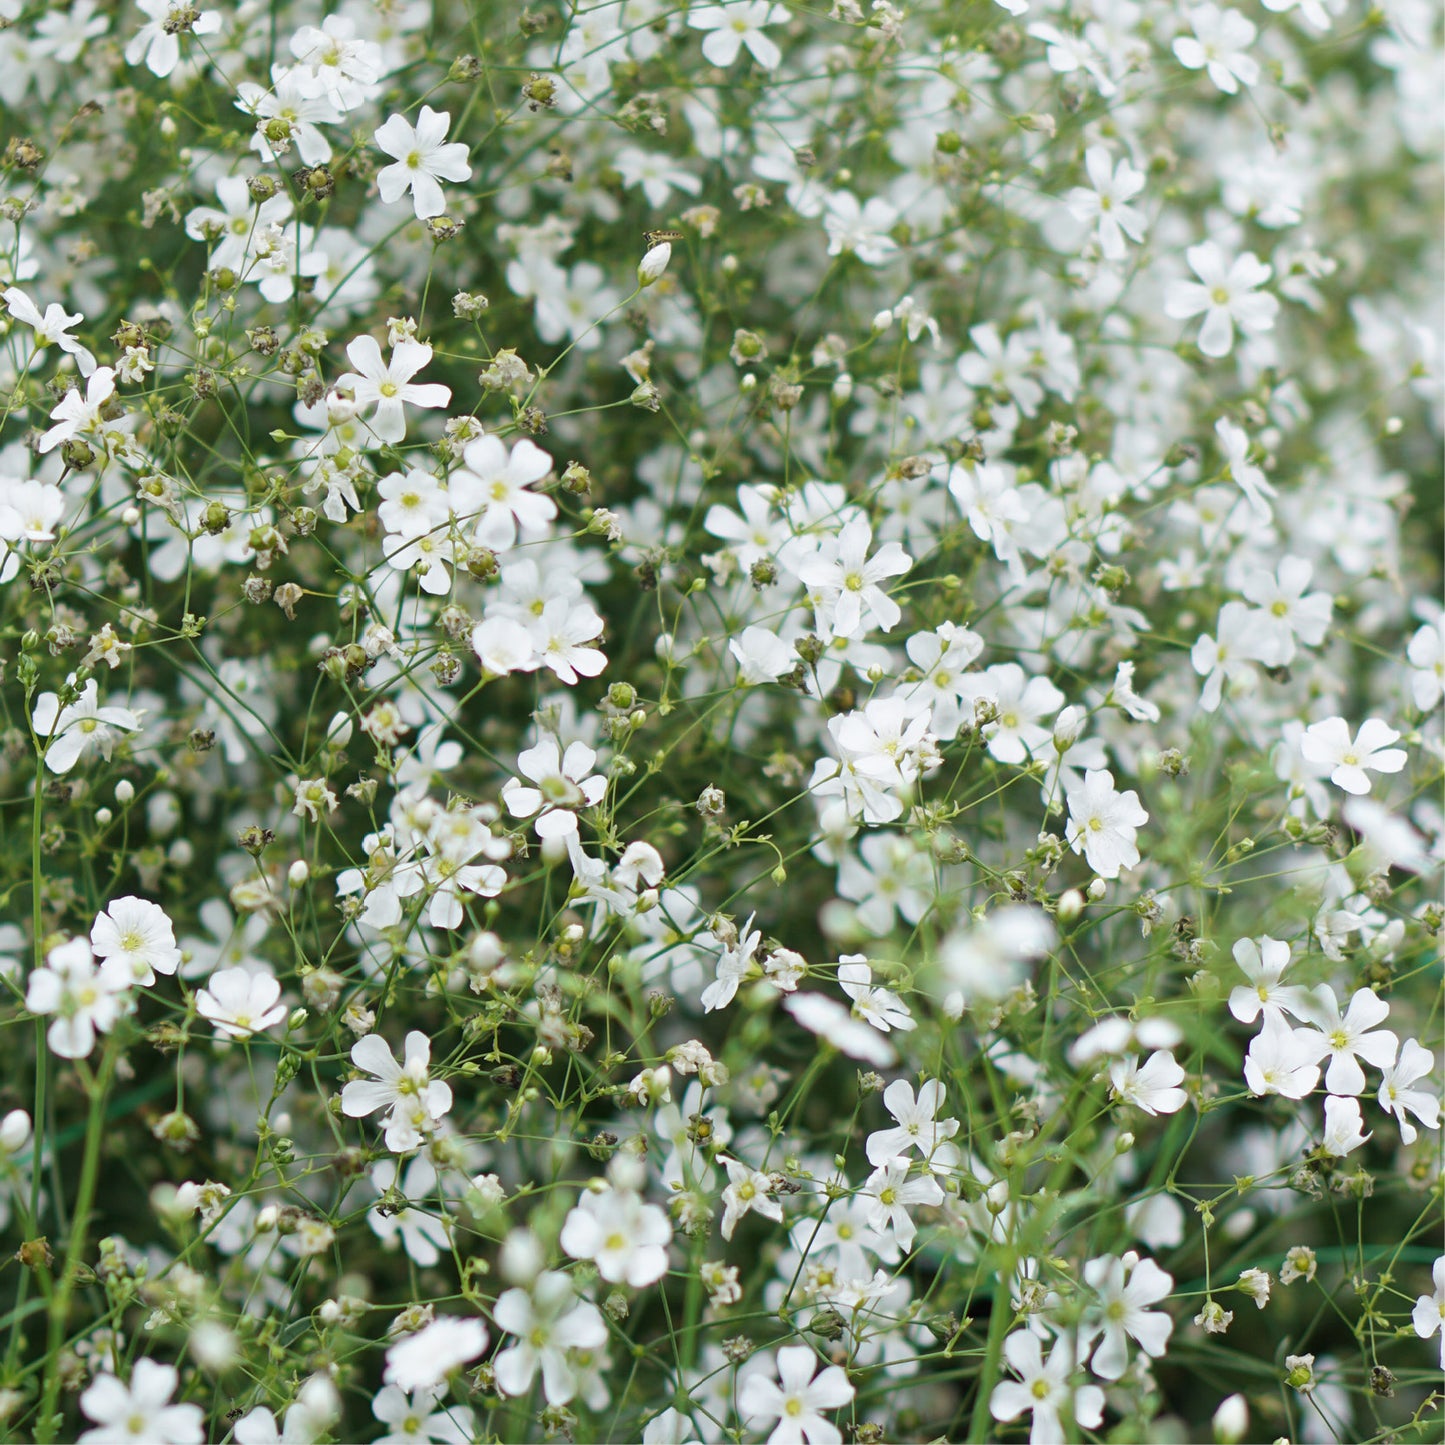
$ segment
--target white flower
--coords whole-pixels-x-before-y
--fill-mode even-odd
[[[1284,556],[1274,574],[1262,569],[1252,572],[1245,578],[1242,588],[1244,596],[1259,609],[1251,614],[1250,620],[1254,634],[1252,648],[1255,658],[1267,667],[1286,666],[1295,658],[1297,640],[1307,646],[1318,646],[1323,642],[1331,621],[1334,599],[1324,591],[1305,593],[1313,575],[1313,564],[1297,556]]]
[[[386,1355],[385,1382],[406,1391],[425,1389],[441,1383],[449,1373],[481,1355],[487,1347],[488,1334],[484,1324],[478,1319],[442,1315],[419,1331],[389,1348]]]
[[[720,1231],[724,1240],[730,1240],[739,1221],[751,1211],[781,1224],[783,1218],[781,1204],[769,1194],[774,1185],[771,1177],[733,1158],[725,1157],[721,1161],[725,1166],[730,1181],[721,1194],[725,1212]]]
[[[1254,630],[1253,625],[1254,611],[1241,602],[1230,601],[1220,609],[1215,636],[1201,635],[1191,649],[1191,663],[1196,673],[1206,679],[1199,701],[1202,712],[1215,712],[1222,703],[1225,684],[1236,679],[1246,679],[1255,676],[1252,660]]]
[[[205,1438],[203,1410],[195,1404],[169,1404],[179,1379],[176,1367],[145,1358],[137,1359],[128,1385],[110,1373],[100,1373],[79,1399],[82,1412],[98,1426],[78,1436],[81,1445],[115,1445],[119,1442],[134,1441],[149,1445],[201,1445]]]
[[[1415,1039],[1406,1039],[1401,1048],[1398,1062],[1385,1067],[1377,1098],[1380,1108],[1397,1119],[1402,1143],[1411,1145],[1417,1137],[1417,1131],[1407,1118],[1407,1113],[1414,1113],[1426,1129],[1440,1128],[1440,1099],[1434,1092],[1416,1087],[1419,1082],[1429,1078],[1434,1069],[1434,1054]]]
[[[1230,354],[1236,324],[1248,334],[1272,330],[1279,307],[1277,298],[1257,290],[1272,276],[1272,267],[1259,261],[1252,252],[1245,252],[1231,261],[1215,241],[1207,241],[1186,250],[1186,258],[1199,281],[1173,281],[1166,291],[1164,313],[1173,319],[1186,319],[1206,313],[1198,338],[1199,349],[1207,356],[1218,359]]]
[[[517,1338],[492,1360],[498,1388],[505,1394],[518,1397],[528,1392],[540,1366],[545,1399],[549,1405],[565,1405],[578,1389],[578,1371],[568,1356],[572,1349],[594,1349],[606,1342],[607,1330],[600,1312],[589,1302],[576,1300],[571,1278],[560,1272],[544,1271],[537,1275],[530,1292],[519,1287],[506,1290],[497,1301],[492,1314],[497,1327]]]
[[[1302,1019],[1309,1002],[1307,989],[1301,985],[1282,985],[1279,980],[1292,961],[1292,951],[1289,943],[1263,935],[1259,939],[1239,939],[1233,946],[1232,957],[1250,981],[1248,986],[1236,986],[1229,994],[1228,1005],[1231,1014],[1242,1023],[1253,1023],[1262,1011],[1280,1010]]]
[[[115,730],[136,731],[141,727],[140,717],[129,709],[112,706],[100,707],[98,700],[98,684],[91,678],[76,700],[62,708],[56,693],[43,691],[36,699],[32,720],[36,735],[51,739],[45,753],[46,768],[57,774],[68,773],[89,746],[98,746],[104,758],[109,759],[116,742]]]
[[[1194,35],[1177,37],[1172,44],[1173,53],[1183,66],[1192,69],[1206,69],[1210,79],[1220,91],[1231,95],[1237,93],[1240,83],[1250,87],[1259,79],[1259,64],[1244,52],[1257,36],[1257,28],[1238,10],[1223,9],[1212,3],[1203,3],[1186,12]]]
[[[840,956],[837,977],[843,992],[853,1001],[852,1014],[885,1034],[891,1030],[910,1031],[918,1026],[903,1000],[891,990],[871,985],[871,969],[864,954]]]
[[[849,1009],[833,998],[814,992],[796,992],[784,999],[784,1007],[800,1025],[837,1049],[853,1058],[880,1068],[891,1067],[897,1060],[896,1050],[874,1028],[854,1017]]]
[[[415,128],[399,115],[393,115],[374,132],[375,143],[385,153],[395,158],[395,163],[382,169],[376,177],[380,197],[386,205],[398,201],[407,191],[411,190],[416,217],[423,219],[442,215],[445,210],[445,199],[439,181],[463,182],[471,178],[467,146],[459,142],[445,143],[451,117],[448,112],[439,113],[423,104]]]
[[[379,440],[392,444],[401,442],[407,436],[403,405],[432,409],[448,406],[452,391],[445,385],[412,383],[411,378],[431,361],[433,353],[429,345],[410,339],[403,340],[393,347],[389,361],[383,361],[378,342],[369,335],[355,338],[347,347],[347,356],[356,370],[337,377],[337,390],[350,389],[359,408],[375,406],[367,424]]]
[[[773,632],[761,626],[749,625],[739,636],[729,639],[729,650],[739,665],[739,681],[745,684],[756,685],[771,682],[791,671],[799,660],[793,644],[783,641]]]
[[[901,618],[901,609],[879,586],[885,579],[907,573],[913,561],[897,542],[887,542],[870,558],[868,554],[872,541],[872,530],[866,518],[855,517],[845,524],[836,538],[825,538],[816,554],[798,566],[797,575],[806,586],[819,589],[822,595],[816,606],[821,624],[837,637],[855,637],[864,626],[865,610],[874,625],[888,632]]]
[[[23,290],[12,286],[2,293],[10,314],[18,321],[32,328],[35,333],[35,346],[38,353],[51,345],[58,345],[62,351],[74,356],[82,376],[89,376],[96,368],[95,356],[75,338],[67,334],[70,329],[85,319],[81,313],[69,314],[57,303],[50,303],[42,315],[35,304]]]
[[[1432,1272],[1434,1290],[1432,1295],[1421,1294],[1417,1299],[1412,1314],[1412,1322],[1417,1337],[1428,1340],[1438,1332],[1440,1337],[1440,1367],[1445,1370],[1445,1256],[1441,1256],[1433,1263]]]
[[[588,645],[598,638],[604,627],[603,620],[587,602],[575,602],[566,597],[554,596],[545,603],[541,615],[533,620],[530,630],[534,653],[566,686],[574,685],[581,676],[595,677],[608,665],[606,655],[598,648]]]
[[[936,1079],[928,1080],[919,1087],[916,1099],[911,1084],[901,1079],[890,1082],[883,1094],[883,1103],[898,1127],[871,1132],[866,1142],[866,1155],[870,1164],[878,1167],[891,1159],[906,1156],[915,1147],[927,1162],[946,1166],[957,1157],[957,1147],[944,1144],[956,1135],[960,1126],[956,1118],[939,1119],[935,1116],[944,1103],[944,1086]]]
[[[1138,243],[1144,239],[1145,225],[1143,214],[1128,203],[1144,189],[1145,177],[1125,158],[1114,164],[1106,147],[1096,144],[1085,151],[1085,164],[1092,188],[1077,187],[1068,192],[1065,203],[1078,222],[1096,225],[1101,254],[1108,260],[1121,261],[1127,255],[1126,237]]]
[[[515,671],[534,671],[541,664],[530,631],[513,617],[492,616],[477,624],[471,635],[471,644],[486,671],[503,677]]]
[[[276,1026],[287,1017],[287,1008],[279,1002],[280,984],[272,974],[231,967],[214,973],[205,988],[196,994],[197,1013],[212,1023],[218,1037],[243,1039]]]
[[[1251,1093],[1257,1096],[1275,1094],[1292,1099],[1301,1099],[1311,1092],[1318,1082],[1320,1074],[1319,1061],[1328,1048],[1324,1035],[1314,1028],[1292,1028],[1280,1010],[1266,1008],[1263,1013],[1261,1032],[1251,1042],[1244,1061],[1244,1076]]]
[[[49,417],[57,423],[42,435],[37,450],[44,455],[63,442],[76,438],[83,432],[93,431],[100,423],[102,410],[115,394],[115,371],[109,367],[98,367],[89,374],[84,396],[75,388],[70,389],[51,412]]]
[[[840,1409],[851,1401],[856,1393],[841,1366],[829,1365],[817,1372],[817,1359],[808,1345],[785,1346],[777,1351],[777,1382],[761,1371],[749,1374],[739,1387],[738,1410],[746,1426],[778,1420],[778,1424],[768,1436],[768,1445],[796,1445],[803,1440],[809,1445],[839,1445],[843,1435],[821,1412]]]
[[[552,457],[524,437],[508,449],[501,440],[488,434],[467,444],[463,454],[463,465],[447,479],[452,511],[460,519],[475,518],[474,541],[497,552],[514,546],[519,529],[537,534],[558,514],[552,499],[529,489],[552,471]]]
[[[535,818],[534,827],[539,838],[559,838],[577,835],[576,809],[598,806],[606,792],[606,777],[590,772],[597,758],[594,750],[581,742],[572,742],[563,754],[556,739],[548,735],[537,745],[520,753],[517,762],[518,770],[533,786],[528,786],[514,776],[502,787],[501,798],[514,818]]]
[[[1151,1115],[1171,1114],[1182,1108],[1188,1100],[1187,1092],[1178,1086],[1186,1075],[1170,1051],[1156,1051],[1141,1069],[1136,1055],[1131,1054],[1110,1064],[1111,1095]]]
[[[906,1158],[896,1157],[879,1164],[861,1187],[860,1198],[867,1202],[869,1226],[883,1236],[890,1228],[899,1248],[906,1253],[911,1249],[916,1235],[916,1227],[908,1211],[910,1207],[937,1206],[945,1200],[943,1190],[931,1173],[908,1179],[909,1162]]]
[[[1407,752],[1389,745],[1399,740],[1400,734],[1379,718],[1366,718],[1353,738],[1345,719],[1337,716],[1309,725],[1299,739],[1300,753],[1307,762],[1329,771],[1330,781],[1346,792],[1356,795],[1368,794],[1371,789],[1368,771],[1392,774],[1401,771],[1408,760]]]
[[[1267,522],[1272,519],[1272,508],[1268,499],[1277,496],[1277,491],[1265,476],[1262,469],[1248,460],[1249,438],[1245,430],[1221,416],[1215,423],[1215,431],[1225,462],[1225,472],[1242,490],[1251,509],[1260,521]]]
[[[97,967],[87,940],[75,939],[51,949],[43,967],[35,969],[28,979],[25,1005],[33,1014],[54,1016],[46,1035],[50,1049],[61,1058],[84,1058],[93,1050],[96,1032],[108,1033],[124,1011],[130,980],[117,972],[108,973]]]
[[[1356,1096],[1365,1090],[1366,1078],[1356,1056],[1383,1070],[1395,1062],[1399,1039],[1391,1030],[1373,1028],[1389,1015],[1389,1005],[1369,988],[1361,988],[1354,993],[1346,1010],[1342,1013],[1333,989],[1325,983],[1313,991],[1305,1016],[1323,1034],[1330,1061],[1325,1077],[1325,1087],[1330,1094]]]
[[[1344,1157],[1365,1143],[1371,1135],[1363,1133],[1362,1115],[1358,1099],[1330,1095],[1325,1099],[1324,1108],[1325,1123],[1322,1147],[1326,1153],[1334,1157]]]
[[[594,1261],[602,1278],[612,1283],[624,1283],[636,1289],[656,1283],[667,1271],[667,1248],[672,1238],[672,1228],[665,1213],[655,1205],[646,1204],[631,1190],[610,1189],[601,1194],[584,1193],[578,1205],[569,1212],[559,1237],[559,1245],[570,1257]]]
[[[383,1122],[386,1147],[394,1153],[405,1153],[418,1148],[452,1106],[452,1091],[446,1083],[429,1079],[430,1039],[418,1030],[406,1034],[403,1066],[398,1064],[385,1040],[373,1033],[358,1040],[351,1050],[351,1062],[374,1077],[370,1080],[351,1080],[342,1091],[342,1111],[350,1118],[364,1117],[381,1110],[389,1111]]]
[[[1439,625],[1423,625],[1412,637],[1407,649],[1407,660],[1413,670],[1410,679],[1411,691],[1416,707],[1422,712],[1430,712],[1438,705],[1445,692],[1445,618]]]
[[[197,14],[189,0],[135,0],[139,7],[150,19],[130,41],[125,52],[126,63],[133,66],[143,62],[156,77],[170,76],[180,58],[179,34],[186,33],[197,35],[215,34],[221,29],[222,17],[218,11],[204,11]]]
[[[444,1382],[407,1393],[396,1386],[384,1386],[372,1402],[373,1415],[382,1423],[392,1428],[376,1439],[375,1445],[467,1445],[476,1438],[474,1415],[468,1407],[452,1403],[440,1410],[433,1409],[448,1392]]]
[[[1082,1353],[1100,1332],[1104,1336],[1089,1365],[1099,1378],[1112,1381],[1121,1378],[1128,1363],[1128,1340],[1132,1337],[1146,1354],[1155,1359],[1163,1356],[1174,1325],[1169,1315],[1148,1307],[1168,1297],[1174,1280],[1154,1262],[1130,1250],[1123,1257],[1105,1256],[1087,1261],[1084,1267],[1085,1280],[1098,1296],[1098,1304],[1088,1312],[1081,1342]]]
[[[735,61],[742,47],[746,47],[755,62],[765,70],[775,69],[782,58],[777,44],[765,33],[764,26],[785,24],[789,13],[784,6],[772,4],[767,0],[732,0],[732,3],[701,6],[687,14],[689,28],[708,32],[702,41],[702,53],[711,65],[726,68]]]
[[[888,233],[897,222],[898,213],[885,199],[875,196],[862,205],[853,193],[845,190],[828,194],[825,203],[824,226],[829,239],[828,255],[851,253],[868,266],[882,265],[897,252],[898,246]]]
[[[1116,791],[1111,773],[1105,770],[1086,770],[1082,787],[1067,791],[1067,803],[1070,816],[1065,833],[1074,852],[1083,854],[1090,868],[1103,879],[1117,878],[1122,869],[1134,867],[1141,859],[1135,843],[1138,828],[1148,821],[1148,815],[1140,805],[1137,794],[1132,790],[1122,793]]]
[[[1029,1330],[1017,1330],[1004,1340],[1004,1358],[1019,1377],[1019,1382],[1004,1381],[996,1385],[990,1398],[990,1412],[999,1422],[1009,1422],[1032,1411],[1030,1445],[1062,1445],[1065,1439],[1060,1410],[1067,1405],[1076,1424],[1093,1431],[1102,1421],[1104,1398],[1102,1388],[1091,1384],[1073,1388],[1069,1382],[1074,1369],[1073,1342],[1065,1335],[1058,1336],[1045,1363],[1040,1338]]]
[[[96,917],[90,935],[91,950],[102,962],[102,970],[114,974],[125,986],[153,984],[156,972],[175,975],[182,958],[181,950],[177,947],[171,920],[158,904],[128,894],[111,902],[106,910]]]

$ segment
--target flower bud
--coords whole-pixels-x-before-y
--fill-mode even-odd
[[[1056,751],[1061,754],[1067,751],[1077,740],[1083,728],[1085,717],[1083,710],[1074,704],[1064,708],[1056,718],[1053,731],[1053,740]]]
[[[665,273],[671,258],[672,251],[671,242],[663,242],[653,246],[647,251],[638,267],[637,273],[639,285],[644,288],[652,285]]]
[[[1085,905],[1084,895],[1077,889],[1071,888],[1061,895],[1056,906],[1056,915],[1059,920],[1066,923],[1074,921],[1081,913]]]
[[[1212,1417],[1213,1438],[1220,1445],[1237,1445],[1245,1439],[1249,1421],[1248,1408],[1243,1395],[1237,1393],[1223,1399]]]
[[[24,1109],[15,1109],[6,1114],[0,1122],[0,1150],[7,1154],[15,1154],[29,1142],[32,1128],[30,1116]]]
[[[304,886],[308,881],[310,874],[309,866],[304,859],[297,859],[290,866],[287,877],[291,887],[298,889]]]

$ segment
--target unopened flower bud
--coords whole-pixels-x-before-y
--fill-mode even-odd
[[[655,283],[665,272],[671,259],[672,249],[670,242],[663,242],[653,246],[647,251],[638,267],[637,273],[639,285],[645,288]]]

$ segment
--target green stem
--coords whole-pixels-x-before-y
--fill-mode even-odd
[[[90,1110],[87,1126],[81,1175],[61,1278],[49,1305],[45,1378],[40,1409],[35,1428],[37,1445],[49,1445],[54,1438],[55,1414],[61,1381],[60,1356],[72,1296],[79,1267],[86,1247],[89,1219],[97,1186],[106,1101],[117,1050],[115,1036],[107,1039],[100,1070],[90,1091]]]
[[[996,1252],[997,1271],[984,1358],[978,1381],[978,1391],[969,1430],[969,1440],[981,1441],[989,1438],[991,1417],[990,1400],[1000,1372],[1003,1344],[1012,1316],[1008,1295],[1008,1278],[1012,1270],[1012,1253],[1005,1249]]]

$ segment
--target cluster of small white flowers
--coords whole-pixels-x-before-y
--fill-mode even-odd
[[[610,0],[500,12],[466,0],[0,2],[0,970],[14,1067],[0,1135],[0,1255],[12,1261],[0,1433],[168,1445],[606,1438],[678,1442],[1023,1438],[1414,1438],[1445,1367],[1440,1071],[1445,635],[1441,587],[1441,16],[1423,0],[927,4]]]

